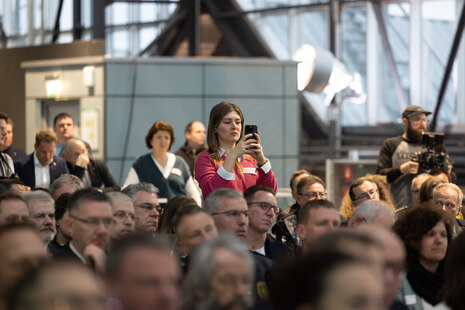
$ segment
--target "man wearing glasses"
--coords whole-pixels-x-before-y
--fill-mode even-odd
[[[404,127],[404,133],[400,136],[389,138],[385,140],[380,150],[377,166],[377,174],[386,175],[388,181],[391,185],[391,192],[395,200],[397,208],[411,205],[412,200],[411,195],[411,184],[412,180],[418,172],[418,163],[413,161],[412,158],[416,152],[422,152],[421,140],[423,132],[426,132],[428,122],[426,118],[432,112],[424,111],[422,107],[414,105],[410,105],[402,112],[402,119]]]
[[[372,182],[368,180],[364,180],[363,178],[351,184],[349,191],[349,195],[355,207],[356,207],[366,200],[378,200],[380,199],[378,187]]]
[[[133,200],[135,215],[135,231],[143,233],[144,232],[155,234],[157,229],[160,216],[162,209],[159,204],[157,195],[158,189],[153,184],[145,182],[134,184],[132,184],[123,189],[123,193],[129,196]]]
[[[99,272],[103,272],[105,261],[105,254],[104,250],[108,247],[109,241],[109,231],[113,222],[113,214],[110,200],[106,195],[94,189],[83,189],[77,191],[69,197],[69,217],[65,220],[65,225],[70,232],[72,240],[66,248],[67,252],[57,254],[60,256],[67,256],[76,257],[85,264],[95,271]]]
[[[248,230],[245,242],[250,250],[267,257],[276,262],[284,255],[289,255],[291,251],[284,243],[275,239],[268,233],[274,221],[275,217],[279,214],[280,210],[277,205],[275,194],[272,188],[262,185],[257,185],[250,187],[244,192],[244,196],[247,202],[249,213],[249,219]]]

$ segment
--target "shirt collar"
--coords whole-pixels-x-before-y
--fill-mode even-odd
[[[228,154],[226,150],[224,148],[220,147],[218,151],[218,152],[220,159],[223,155],[225,156],[229,155]]]
[[[33,156],[34,164],[35,166],[46,167],[53,161],[53,157],[51,160],[47,165],[43,166],[40,163],[36,155],[36,153],[35,151]]]
[[[69,244],[69,246],[72,252],[85,264],[87,264],[87,263],[84,257],[78,252],[74,246],[72,240]]]

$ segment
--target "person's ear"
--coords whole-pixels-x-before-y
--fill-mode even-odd
[[[402,118],[402,122],[404,126],[407,126],[408,122],[408,119],[406,118]]]
[[[296,229],[297,234],[300,239],[303,240],[305,239],[306,233],[305,226],[302,224],[297,224]]]
[[[180,251],[184,254],[189,254],[186,252],[186,248],[183,242],[178,239],[176,242],[176,245]]]
[[[364,218],[360,216],[359,216],[355,218],[353,222],[354,225],[352,226],[356,227],[365,222],[366,222],[365,218]]]

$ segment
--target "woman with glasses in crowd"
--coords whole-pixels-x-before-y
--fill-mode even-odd
[[[141,156],[133,163],[123,187],[141,182],[146,182],[151,183],[159,189],[158,196],[169,200],[177,196],[184,195],[191,196],[198,204],[202,203],[200,193],[192,177],[188,166],[184,159],[169,151],[174,141],[174,132],[172,127],[164,121],[156,121],[151,127],[146,135],[145,140],[147,147],[153,150],[149,153]]]
[[[270,162],[265,156],[260,141],[259,133],[244,135],[244,118],[242,112],[238,106],[234,104],[226,102],[221,102],[211,109],[207,134],[207,138],[208,150],[198,156],[195,165],[195,177],[198,182],[203,194],[204,199],[213,191],[218,188],[227,187],[243,192],[248,188],[254,185],[264,185],[270,187],[277,193],[278,188],[276,179],[272,170]]]
[[[407,252],[407,271],[398,293],[398,299],[403,301],[407,308],[413,310],[442,309],[448,309],[441,302],[441,297],[439,293],[443,287],[444,277],[444,263],[450,242],[452,239],[452,232],[450,223],[439,210],[427,206],[408,209],[401,213],[393,228],[405,244]]]

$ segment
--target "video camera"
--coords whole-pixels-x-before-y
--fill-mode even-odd
[[[427,132],[422,134],[422,140],[421,144],[427,150],[423,152],[416,152],[412,160],[419,163],[419,173],[425,172],[428,173],[433,169],[438,169],[447,171],[450,164],[447,153],[442,152],[444,149],[443,142],[444,144],[444,133]]]

